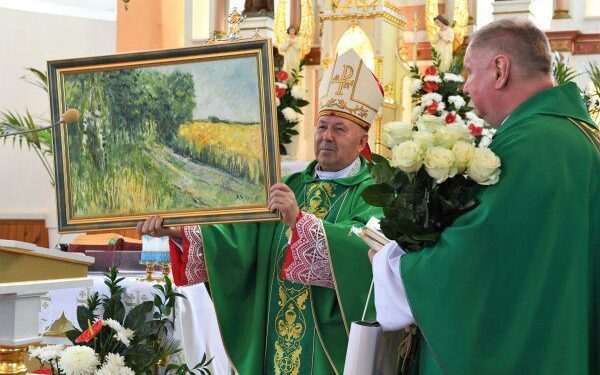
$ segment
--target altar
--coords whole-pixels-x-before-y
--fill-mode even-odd
[[[183,349],[179,359],[186,362],[191,368],[199,362],[205,353],[208,358],[213,358],[210,366],[212,373],[217,375],[230,373],[229,361],[223,346],[212,301],[204,284],[183,287],[177,287],[177,292],[183,294],[186,298],[178,298],[176,302],[174,324],[175,322],[174,338],[180,341]],[[99,273],[90,273],[89,277],[93,280],[93,284],[87,287],[51,290],[41,298],[41,311],[39,316],[40,326],[40,333],[43,343],[52,344],[69,343],[63,332],[77,326],[77,306],[85,304],[88,297],[96,291],[101,295],[108,293],[108,288],[104,283],[104,276]],[[127,312],[136,305],[153,299],[152,293],[156,293],[153,282],[139,281],[146,274],[140,273],[123,272],[119,275],[126,277],[120,285],[125,289],[123,301]]]

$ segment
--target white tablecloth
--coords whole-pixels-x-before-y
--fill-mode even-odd
[[[187,299],[178,298],[176,302],[175,330],[174,335],[182,344],[185,359],[189,366],[193,366],[201,360],[204,353],[210,358],[215,357],[211,363],[212,373],[218,375],[230,375],[229,361],[224,349],[218,327],[214,306],[203,284],[193,286],[177,288],[177,292],[185,295]],[[55,290],[42,297],[42,303],[40,315],[40,334],[46,332],[54,322],[60,318],[63,313],[73,325],[78,328],[76,310],[78,305],[83,305],[90,294],[97,291],[101,294],[108,294],[108,288],[104,283],[104,275],[90,275],[94,282],[92,288],[79,288]],[[137,304],[153,299],[152,294],[155,290],[152,283],[138,281],[137,278],[143,275],[127,276],[120,285],[125,288],[123,300],[127,312]],[[49,342],[56,342],[56,339],[44,339]]]

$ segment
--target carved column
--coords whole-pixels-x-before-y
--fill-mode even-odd
[[[290,0],[290,24],[288,25],[295,27],[296,31],[296,33],[298,33],[301,21],[301,13],[300,0]]]
[[[570,0],[554,0],[554,12],[553,19],[567,19],[571,18],[569,14],[569,12]]]

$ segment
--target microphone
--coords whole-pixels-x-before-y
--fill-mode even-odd
[[[11,133],[0,134],[0,138],[19,135],[41,131],[56,127],[62,124],[68,125],[78,120],[80,116],[79,111],[76,109],[71,108],[64,112],[61,116],[59,121],[55,123],[48,126],[31,129],[24,131],[17,132]]]

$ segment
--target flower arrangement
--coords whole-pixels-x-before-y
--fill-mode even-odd
[[[276,97],[279,143],[280,153],[287,156],[287,151],[285,145],[291,143],[292,136],[297,135],[298,131],[295,128],[299,121],[299,115],[303,115],[301,108],[309,104],[306,98],[306,90],[298,83],[302,77],[300,73],[306,62],[303,58],[300,63],[298,71],[294,70],[289,73],[283,70],[279,70],[275,75],[275,91]]]
[[[118,276],[118,271],[114,266],[106,276],[105,284],[109,287],[109,295],[99,296],[97,292],[88,297],[86,306],[78,306],[77,311],[78,322],[83,331],[75,329],[65,333],[73,346],[53,345],[30,349],[30,356],[49,366],[35,372],[40,374],[65,375],[100,375],[117,374],[122,375],[153,374],[159,366],[164,366],[164,374],[210,374],[208,366],[212,360],[206,360],[206,355],[192,370],[185,364],[168,363],[170,357],[182,351],[178,342],[167,335],[175,327],[172,318],[176,298],[184,296],[174,291],[170,279],[165,276],[164,285],[159,284],[153,285],[157,292],[153,294],[154,299],[137,305],[126,314],[124,305],[121,300],[124,289],[119,284],[124,278]]]
[[[406,251],[416,251],[435,243],[443,230],[462,214],[475,207],[477,203],[473,197],[478,185],[492,185],[499,181],[501,161],[488,147],[494,130],[488,128],[469,106],[469,100],[462,92],[463,77],[453,71],[439,72],[435,65],[425,69],[425,74],[421,77],[415,67],[412,89],[415,105],[412,124],[393,122],[383,125],[383,140],[391,152],[391,161],[376,155],[370,171],[375,183],[362,193],[368,204],[384,208],[384,217],[381,221],[381,230],[388,238],[393,239]]]

